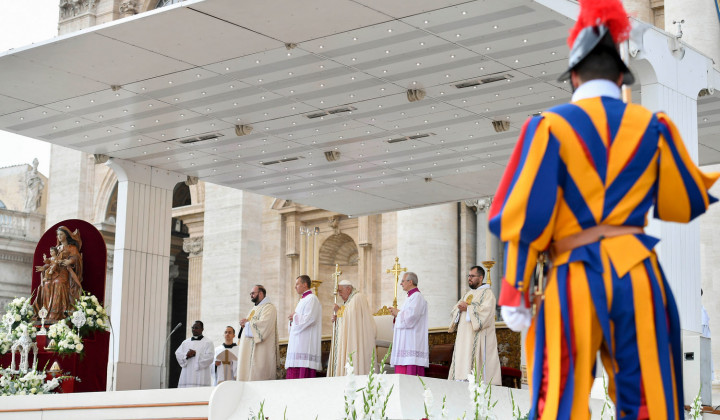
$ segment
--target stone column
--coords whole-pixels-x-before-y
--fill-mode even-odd
[[[45,226],[51,226],[58,222],[68,219],[75,219],[92,220],[93,187],[94,163],[93,156],[86,153],[58,146],[52,144],[51,151],[51,158],[49,179],[52,185],[48,192]]]
[[[175,185],[186,179],[184,175],[118,159],[111,159],[106,163],[118,176],[118,195],[116,233],[113,264],[113,286],[111,315],[114,336],[112,353],[115,372],[114,378],[110,378],[114,390],[150,389],[159,387],[164,357],[164,344],[167,331],[168,288],[172,192]]]
[[[458,281],[458,227],[456,202],[416,209],[400,211],[397,215],[397,251],[400,264],[419,276],[419,288],[427,300],[429,307],[429,327],[446,327],[449,323],[449,312],[456,301],[456,292]],[[398,285],[398,306],[402,305],[407,296]],[[383,272],[389,267],[382,267]]]
[[[372,228],[378,223],[380,223],[380,216],[374,215],[372,216],[364,216],[358,217],[358,248],[359,254],[357,279],[350,279],[355,281],[356,287],[362,291],[367,297],[372,307],[374,302],[373,296],[375,291],[373,279],[374,267],[374,255],[373,248],[374,236]]]
[[[189,336],[191,327],[195,320],[201,319],[202,287],[203,245],[203,236],[192,236],[183,240],[183,251],[188,253],[188,292],[186,332]]]
[[[245,317],[252,305],[249,294],[254,284],[261,283],[266,287],[271,298],[277,296],[275,279],[262,279],[262,219],[263,199],[260,195],[207,183],[205,193],[205,219],[204,223],[201,306],[201,319],[204,323],[205,329],[204,334],[218,346],[222,341],[224,328],[228,325],[238,328],[239,320]]]
[[[491,270],[490,277],[492,284],[492,289],[496,297],[499,297],[500,291],[501,281],[504,269],[503,265],[502,244],[497,237],[490,233],[488,223],[488,212],[492,201],[492,197],[486,197],[468,203],[468,205],[474,205],[477,218],[477,245],[476,264],[482,266],[482,261],[494,260],[495,264]]]

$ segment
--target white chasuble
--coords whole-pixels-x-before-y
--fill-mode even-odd
[[[245,325],[239,343],[239,358],[237,379],[241,381],[272,380],[276,379],[278,351],[277,312],[275,307],[267,298],[252,308],[246,318],[248,320]]]
[[[204,337],[200,340],[193,340],[189,338],[183,341],[175,353],[177,361],[182,368],[181,374],[179,379],[178,388],[207,386],[211,386],[211,371],[210,367],[213,363],[214,357],[214,347],[212,342],[208,338]],[[186,355],[189,350],[195,350],[195,356],[188,359]]]
[[[328,376],[342,376],[346,375],[345,366],[348,354],[353,354],[354,374],[359,375],[367,375],[370,371],[371,367],[370,363],[376,339],[375,322],[365,295],[354,289],[343,306],[338,310],[337,317],[334,327],[334,339],[331,345],[331,352],[328,364]]]
[[[294,367],[309,368],[317,370],[322,370],[321,358],[321,326],[322,307],[317,297],[311,291],[307,291],[300,300],[296,307],[294,315],[289,327],[289,333],[287,353],[285,365],[286,368]]]
[[[211,369],[212,384],[217,385],[223,381],[234,380],[236,379],[237,364],[238,358],[238,348],[237,344],[233,343],[232,347],[227,347],[223,344],[215,348],[214,359]]]
[[[394,329],[393,342],[390,360],[392,366],[409,366],[413,365],[423,367],[429,367],[428,324],[428,309],[427,302],[417,288],[408,291],[408,298],[404,303],[395,320]]]
[[[475,366],[482,375],[484,383],[488,384],[501,385],[502,380],[495,326],[496,299],[489,285],[485,284],[476,289],[468,291],[462,300],[468,303],[467,311],[460,312],[456,304],[451,313],[451,319],[458,322],[457,333],[452,361],[449,376],[449,380],[467,380],[468,374],[472,372]]]

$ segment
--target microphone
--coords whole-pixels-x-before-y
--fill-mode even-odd
[[[168,338],[178,329],[182,326],[182,323],[181,322],[177,324],[173,329],[168,336]]]
[[[166,339],[163,352],[163,356],[160,369],[160,388],[162,389],[166,387],[164,383],[165,376],[165,363],[167,356],[167,347],[171,336],[183,325],[181,321],[174,327],[168,335]]]

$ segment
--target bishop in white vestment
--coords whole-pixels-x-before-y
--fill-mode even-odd
[[[339,283],[338,292],[344,303],[341,307],[336,305],[333,338],[331,345],[331,351],[328,363],[328,376],[345,376],[345,365],[348,354],[353,354],[353,366],[355,375],[367,375],[372,367],[370,364],[376,339],[375,323],[367,300],[364,294],[355,289],[350,281],[344,280]]]
[[[287,372],[286,379],[293,379],[315,377],[318,370],[322,370],[321,355],[321,326],[322,307],[317,297],[310,290],[311,282],[309,276],[301,275],[296,280],[295,288],[301,298],[297,305],[294,313],[289,316],[289,333],[287,353],[285,365]]]
[[[238,345],[234,342],[235,330],[230,326],[226,326],[224,333],[224,343],[215,348],[214,359],[214,366],[211,367],[212,384],[217,385],[222,382],[229,380],[235,380],[236,376],[238,351]]]
[[[210,367],[214,359],[214,347],[212,342],[207,338],[202,335],[203,329],[203,325],[201,321],[196,321],[191,328],[193,335],[192,337],[182,342],[175,353],[177,361],[182,368],[181,374],[179,379],[178,388],[209,386],[211,385],[211,374]]]
[[[468,278],[469,290],[452,310],[451,315],[452,323],[450,329],[456,329],[457,333],[452,361],[448,380],[467,380],[469,374],[477,367],[478,374],[482,374],[483,382],[487,384],[501,385],[502,381],[495,326],[495,316],[496,300],[489,284],[483,284],[485,272],[482,267],[476,266],[471,268]]]
[[[237,379],[241,381],[274,380],[277,376],[278,341],[277,322],[277,312],[275,307],[266,296],[266,289],[261,285],[256,285],[251,292],[251,301],[256,304],[250,311],[246,318],[240,321],[242,329],[239,341],[240,345],[240,354]]]
[[[428,323],[428,304],[417,287],[418,279],[416,273],[406,272],[401,283],[402,289],[408,293],[408,297],[400,310],[396,308],[389,308],[395,318],[393,340],[390,361],[395,368],[395,373],[421,376],[425,376],[425,368],[429,366]]]

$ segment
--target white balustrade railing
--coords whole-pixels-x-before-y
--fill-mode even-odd
[[[5,209],[0,209],[0,237],[7,237],[27,239],[39,239],[41,234],[40,230],[44,217],[41,215],[33,214]]]

